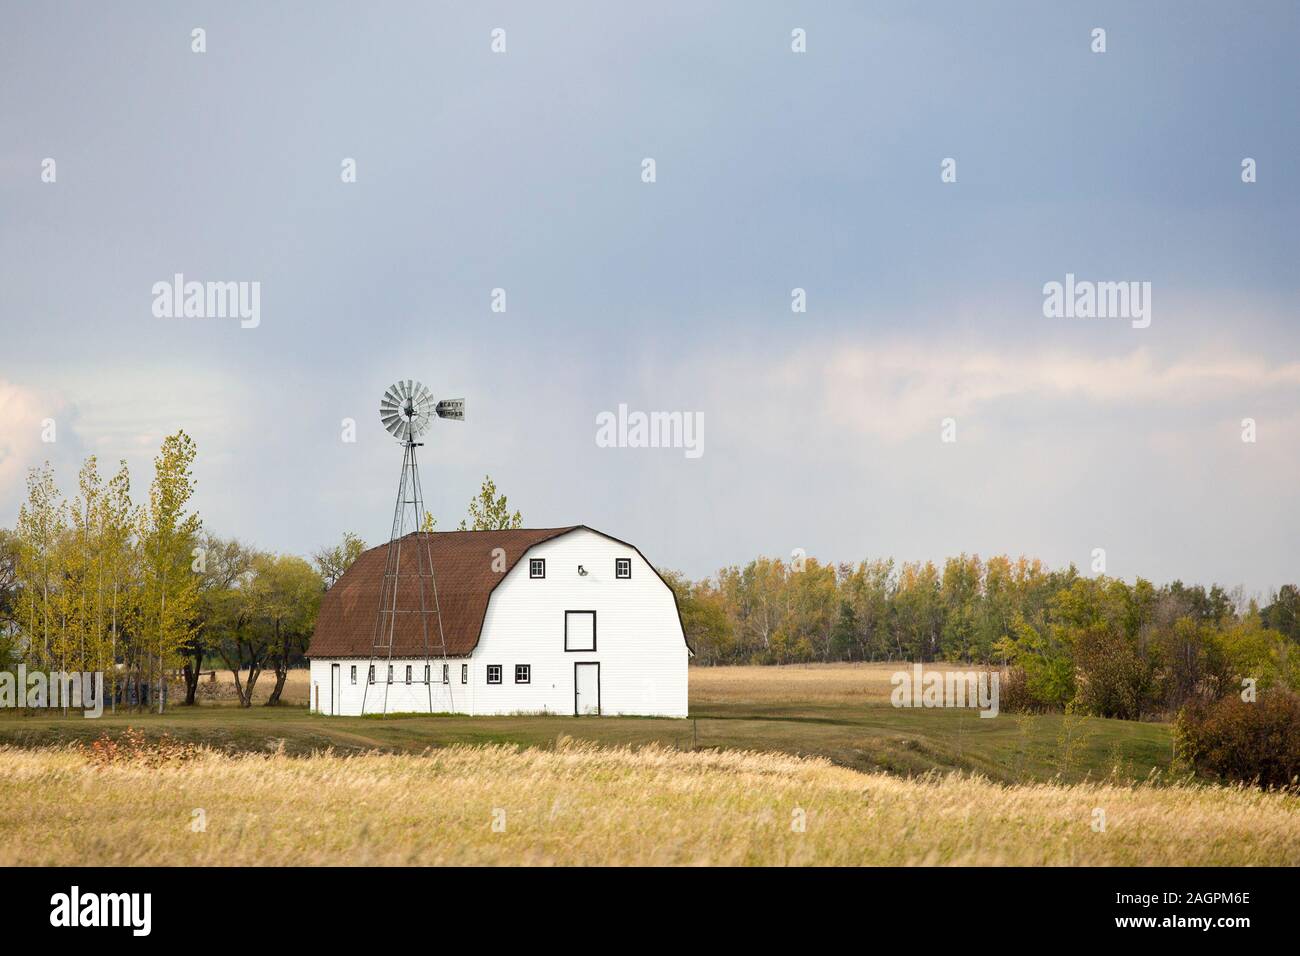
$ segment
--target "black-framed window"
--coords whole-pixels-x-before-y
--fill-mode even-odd
[[[515,664],[515,684],[529,684],[531,681],[531,665],[525,664]]]
[[[412,681],[412,665],[405,665],[405,684],[410,685]]]
[[[565,611],[565,651],[596,651],[596,612],[591,609],[581,611]]]
[[[355,686],[357,682],[357,669],[356,665],[350,665],[350,683]]]
[[[461,678],[461,684],[468,684],[468,676],[469,668],[467,663],[462,663]]]
[[[390,664],[387,667],[387,683],[392,684],[394,681],[394,666]]]
[[[442,682],[444,685],[449,684],[449,663],[443,663],[442,668]]]
[[[502,665],[496,664],[490,664],[486,666],[486,675],[488,684],[498,684],[502,683]]]
[[[631,575],[631,562],[630,558],[617,558],[615,562],[616,579],[630,579]]]
[[[541,558],[532,558],[529,563],[529,570],[530,578],[537,579],[545,578],[545,559]]]
[[[423,671],[423,682],[426,684],[430,683],[431,671],[430,669],[431,665],[425,663]]]
[[[368,672],[368,683],[373,685],[375,682],[375,665],[369,665]]]

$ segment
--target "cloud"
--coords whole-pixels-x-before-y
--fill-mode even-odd
[[[43,445],[41,437],[43,419],[52,417],[61,426],[58,406],[32,389],[0,379],[0,489],[20,489],[25,472],[41,460]]]
[[[784,427],[796,433],[827,425],[888,442],[904,441],[920,433],[935,434],[943,417],[972,417],[1008,401],[1028,410],[1064,402],[1101,411],[1140,407],[1184,410],[1195,407],[1254,408],[1269,400],[1300,398],[1300,362],[1275,363],[1259,356],[1221,353],[1193,355],[1159,361],[1147,347],[1108,357],[1059,351],[938,350],[909,345],[863,346],[821,341],[781,358],[754,352],[713,358],[710,374],[712,405],[733,406],[729,419],[740,424],[750,409],[753,421],[769,431]]]

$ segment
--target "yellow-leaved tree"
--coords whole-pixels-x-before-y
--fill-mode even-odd
[[[191,469],[197,451],[193,440],[182,430],[165,438],[155,462],[155,475],[150,488],[148,505],[142,511],[138,534],[140,557],[139,621],[141,643],[147,655],[149,673],[156,676],[154,691],[159,711],[163,711],[167,670],[180,666],[182,650],[194,631],[201,573],[194,553],[202,526],[198,514],[187,511],[195,487]]]

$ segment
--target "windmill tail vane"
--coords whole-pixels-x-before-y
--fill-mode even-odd
[[[388,713],[389,693],[394,681],[392,670],[395,646],[411,632],[408,623],[412,615],[418,615],[423,652],[428,712],[434,713],[433,690],[435,679],[445,687],[447,710],[452,710],[452,682],[432,673],[431,637],[435,631],[444,672],[449,667],[429,534],[416,534],[413,543],[403,550],[403,540],[409,532],[420,532],[424,515],[424,498],[416,455],[419,440],[436,418],[464,421],[464,399],[447,399],[435,402],[429,389],[416,380],[397,381],[385,391],[378,412],[384,428],[403,445],[403,459],[385,567],[360,712],[365,715],[369,686],[381,676],[374,673],[377,661],[386,660],[382,713]],[[419,600],[411,602],[410,587],[402,588],[402,581],[414,581]],[[409,655],[411,647],[403,646],[402,653]],[[399,630],[399,617],[405,626]]]

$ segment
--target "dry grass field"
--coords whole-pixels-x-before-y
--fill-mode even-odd
[[[692,703],[707,704],[745,703],[760,704],[842,703],[872,705],[888,705],[892,689],[891,677],[896,671],[909,669],[911,665],[900,663],[835,663],[794,665],[775,667],[733,666],[693,668],[690,673],[690,688]],[[951,669],[981,670],[977,665],[951,665]],[[927,665],[941,668],[948,665]]]
[[[45,713],[0,713],[0,743],[29,748],[88,742],[103,734],[118,735],[131,728],[151,738],[164,736],[233,753],[283,751],[297,757],[329,749],[341,754],[377,751],[417,754],[431,747],[504,744],[547,748],[562,736],[613,747],[655,744],[681,750],[722,749],[822,757],[847,768],[915,776],[932,771],[977,774],[1002,783],[1083,782],[1100,778],[1146,780],[1151,774],[1168,780],[1171,746],[1169,726],[1161,723],[1076,719],[1057,714],[1028,717],[1007,714],[984,720],[971,710],[897,709],[889,705],[890,677],[902,664],[834,664],[690,669],[690,720],[631,717],[510,716],[490,717],[450,716],[327,717],[306,712],[310,684],[305,669],[291,672],[279,707],[260,706],[273,683],[267,674],[259,680],[253,708],[238,708],[230,673],[218,672],[216,681],[203,680],[197,708],[171,704],[163,715],[120,710],[96,720]]]
[[[554,747],[456,746],[415,754],[228,755],[190,748],[105,761],[77,746],[0,752],[0,864],[171,864],[236,866],[291,864],[756,864],[1279,865],[1300,863],[1300,798],[1244,788],[1094,784],[1005,786],[957,774],[910,779],[846,769],[822,759],[730,751],[683,752],[661,746],[602,747],[563,738]],[[1093,827],[1099,810],[1105,814],[1104,832]],[[199,810],[205,827],[194,831]]]
[[[894,672],[909,665],[880,663],[858,664],[835,663],[769,667],[737,666],[692,668],[690,672],[691,703],[837,703],[888,704],[891,689],[890,677]],[[199,686],[200,702],[233,703],[237,698],[230,671],[216,671],[215,680],[204,679]],[[309,677],[306,668],[290,670],[282,697],[283,703],[304,706],[309,702]],[[260,675],[253,696],[257,703],[264,702],[274,686],[274,674]],[[968,665],[954,665],[969,670]]]

